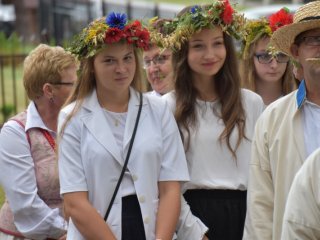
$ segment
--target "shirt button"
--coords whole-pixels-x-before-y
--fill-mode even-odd
[[[145,201],[145,197],[143,196],[139,196],[139,198],[138,198],[140,203],[144,203]]]
[[[132,175],[132,177],[133,181],[137,181],[138,180],[138,176],[136,175]]]
[[[151,221],[150,220],[149,217],[145,217],[144,219],[144,223],[147,224]]]

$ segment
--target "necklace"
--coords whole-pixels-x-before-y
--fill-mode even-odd
[[[125,126],[126,116],[127,116],[127,112],[119,113],[113,112],[106,110],[104,111],[106,112],[109,119],[109,123],[110,122],[116,127],[121,126],[121,125]]]
[[[120,120],[112,115],[111,113],[110,115],[114,121],[114,124],[117,128],[119,126]]]

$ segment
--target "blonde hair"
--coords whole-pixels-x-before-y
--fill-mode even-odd
[[[254,41],[249,45],[247,53],[248,53],[247,57],[242,59],[240,63],[240,70],[242,86],[243,87],[253,91],[256,92],[256,81],[258,78],[257,74],[255,69],[254,60],[255,49],[260,39],[270,38],[266,33],[259,38],[255,41]],[[294,80],[293,69],[292,63],[289,61],[287,65],[286,69],[282,77],[282,85],[281,83],[282,89],[282,94],[285,95],[297,88],[296,84]]]
[[[34,100],[42,96],[43,92],[42,88],[45,83],[59,83],[61,80],[61,72],[68,67],[73,65],[77,65],[77,61],[75,57],[70,53],[66,51],[61,47],[56,46],[56,47],[49,46],[45,44],[41,44],[33,50],[29,54],[24,61],[23,78],[23,82],[27,95],[30,100]]]

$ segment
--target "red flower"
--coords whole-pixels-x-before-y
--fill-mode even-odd
[[[225,0],[224,3],[224,9],[222,13],[221,12],[220,16],[225,24],[231,24],[233,20],[233,15],[232,17],[234,10],[230,4],[228,0]]]
[[[140,28],[141,26],[141,25],[140,21],[136,20],[133,22],[132,21],[131,27],[134,28]]]
[[[123,30],[122,32],[119,28],[110,28],[106,31],[105,36],[105,43],[109,44],[117,42],[121,40],[124,36]]]
[[[137,31],[136,34],[137,39],[136,42],[137,47],[142,48],[145,50],[147,50],[149,46],[149,41],[150,37],[149,32],[145,29],[139,31]]]
[[[293,16],[289,11],[287,8],[283,8],[269,17],[269,24],[273,33],[275,31],[279,28],[288,24],[291,24],[293,21]]]

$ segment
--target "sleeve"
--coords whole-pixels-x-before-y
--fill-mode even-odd
[[[59,116],[58,124],[60,138],[59,140],[58,163],[59,168],[60,188],[60,193],[63,194],[69,192],[84,191],[88,191],[85,173],[82,160],[81,151],[81,131],[78,116],[73,116],[63,129],[63,133],[61,135],[61,130],[65,123],[65,120],[69,114],[62,111]]]
[[[205,234],[208,230],[208,228],[202,223],[200,219],[193,215],[191,211],[189,206],[185,200],[183,196],[181,196],[181,212],[178,220],[177,229],[177,239],[180,240],[190,239],[197,240],[202,240]]]
[[[168,106],[165,111],[162,126],[164,130],[164,138],[163,142],[164,146],[164,151],[167,155],[163,159],[181,159],[179,165],[181,166],[176,165],[176,167],[170,167],[171,163],[166,161],[162,164],[162,168],[167,170],[166,172],[169,172],[171,176],[177,178],[178,174],[184,176],[183,180],[188,182],[189,178],[185,154],[182,142],[178,129],[176,122],[171,111],[173,107],[167,102]],[[177,231],[177,238],[183,240],[188,239],[201,240],[208,229],[198,218],[193,215],[191,211],[189,206],[182,195],[181,197],[181,210],[176,231]],[[167,173],[165,177],[163,173],[160,177],[160,180],[168,179]]]
[[[253,139],[251,160],[249,168],[249,177],[247,197],[247,214],[245,224],[244,235],[243,239],[249,240],[264,239],[272,239],[273,210],[274,206],[273,202],[274,198],[274,193],[268,149],[267,129],[265,130],[263,115],[261,115],[256,124],[255,131]]]
[[[38,196],[34,162],[30,152],[30,148],[25,131],[22,127],[15,122],[9,121],[2,129],[0,136],[0,167],[1,171],[0,178],[0,182],[4,188],[7,199],[14,216],[14,222],[17,228],[25,237],[33,239],[58,238],[64,234],[66,229],[65,222],[60,213],[60,209],[56,208],[52,209]]]
[[[281,239],[285,240],[298,239],[302,239],[306,240],[310,239],[320,239],[320,177],[319,173],[320,169],[320,149],[310,156],[296,175],[289,193],[284,215],[282,233]]]
[[[162,118],[162,128],[163,138],[162,142],[163,146],[163,155],[160,172],[159,181],[166,181],[170,180],[183,181],[190,181],[189,176],[185,154],[178,128],[174,118],[167,105],[165,105],[164,112]]]

